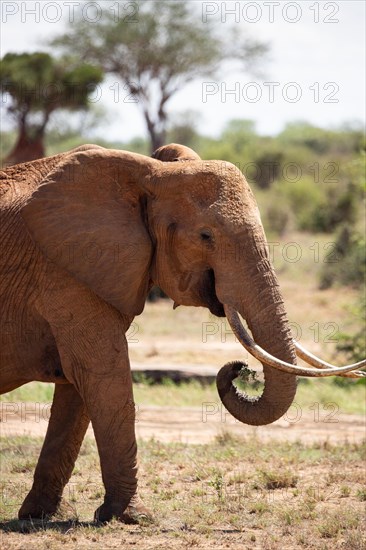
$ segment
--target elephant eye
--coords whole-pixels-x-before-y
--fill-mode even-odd
[[[212,235],[210,231],[206,229],[204,229],[200,231],[200,236],[202,240],[207,242],[212,241]]]

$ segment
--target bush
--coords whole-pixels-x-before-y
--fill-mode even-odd
[[[309,178],[305,177],[300,180],[295,182],[283,181],[277,187],[278,191],[277,200],[272,203],[277,204],[282,201],[281,194],[287,200],[291,211],[293,212],[298,228],[302,230],[316,231],[317,227],[315,221],[315,212],[322,208],[324,201],[324,197],[320,188]]]
[[[343,190],[341,185],[331,187],[326,190],[326,196],[317,209],[314,209],[311,227],[313,231],[328,232],[332,232],[341,224],[346,222],[352,224],[356,221],[358,197],[352,184],[348,184]]]
[[[366,340],[365,336],[366,320],[366,298],[363,293],[357,305],[353,308],[353,312],[356,317],[360,319],[361,323],[361,329],[356,334],[350,335],[346,333],[340,333],[338,336],[337,350],[346,354],[350,361],[354,362],[363,360],[366,355]],[[365,384],[366,379],[361,379]],[[344,381],[348,379],[340,379]]]
[[[344,285],[351,285],[357,288],[364,284],[366,272],[366,238],[348,225],[344,225],[340,230],[336,239],[334,252],[332,255],[334,261],[325,264],[321,273],[320,284],[320,288],[324,289],[328,288],[336,283]]]
[[[278,150],[274,149],[272,150],[265,150],[253,160],[256,166],[256,173],[253,178],[258,187],[262,189],[268,189],[279,177],[283,160],[283,153]]]
[[[264,218],[263,223],[268,228],[269,232],[274,232],[280,236],[284,235],[288,227],[291,217],[288,205],[284,204],[283,202],[279,201],[278,203],[274,203],[269,206],[268,207],[264,214]]]

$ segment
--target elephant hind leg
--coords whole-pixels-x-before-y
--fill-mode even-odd
[[[35,471],[33,485],[31,490],[23,502],[18,515],[20,519],[39,518],[50,517],[59,511],[63,490],[70,478],[86,431],[89,423],[89,419],[83,401],[73,385],[56,385],[51,411],[51,415],[45,439]]]

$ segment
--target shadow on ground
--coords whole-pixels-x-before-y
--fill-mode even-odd
[[[0,531],[7,532],[14,532],[24,534],[34,533],[39,531],[56,530],[64,534],[70,530],[79,527],[101,527],[105,524],[92,521],[62,520],[59,521],[55,520],[23,520],[13,519],[5,522],[0,522]]]

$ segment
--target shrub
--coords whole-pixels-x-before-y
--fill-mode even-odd
[[[351,285],[357,288],[361,286],[365,281],[366,267],[366,238],[348,225],[344,225],[340,230],[336,239],[334,252],[333,256],[336,261],[327,263],[323,267],[320,278],[320,288],[325,289],[330,287],[336,283],[343,285]]]
[[[299,229],[313,231],[317,229],[315,221],[315,212],[321,209],[324,204],[324,196],[321,189],[309,177],[305,177],[300,180],[295,182],[283,181],[277,187],[279,192],[277,201],[272,204],[278,204],[282,200],[281,195],[286,199],[295,218]]]
[[[311,226],[312,230],[324,232],[333,232],[341,223],[354,223],[356,219],[358,197],[353,185],[350,183],[344,186],[338,184],[330,186],[326,189],[322,203],[319,208],[314,209]]]
[[[274,149],[269,149],[261,152],[254,160],[256,167],[256,173],[253,178],[258,187],[262,189],[267,189],[279,178],[284,156],[281,151]]]
[[[283,236],[287,229],[291,218],[291,215],[289,211],[288,205],[284,204],[283,202],[279,201],[278,203],[274,202],[273,204],[269,205],[264,215],[264,225],[268,227],[269,231],[273,232],[279,235],[279,236]]]
[[[352,335],[345,333],[338,334],[337,350],[346,354],[350,361],[354,362],[359,361],[364,359],[366,355],[366,340],[365,336],[366,314],[366,298],[363,293],[360,300],[353,309],[354,315],[361,321],[361,327],[359,331]],[[366,379],[360,379],[365,383]],[[340,380],[348,380],[344,378]]]

